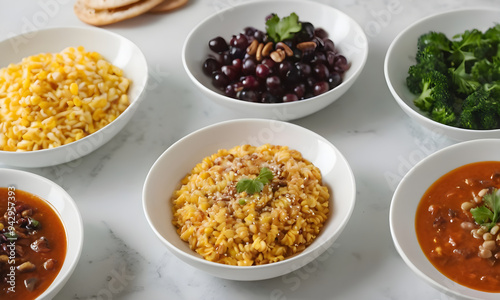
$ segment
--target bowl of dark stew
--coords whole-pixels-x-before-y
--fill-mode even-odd
[[[394,194],[390,209],[390,229],[397,250],[407,265],[423,279],[442,292],[455,297],[467,299],[498,299],[500,291],[500,191],[500,139],[480,139],[456,144],[436,152],[424,159],[412,168],[401,181]]]
[[[41,176],[23,171],[8,169],[0,169],[0,277],[0,299],[52,299],[64,285],[71,275],[79,259],[83,243],[83,223],[76,204],[68,193],[55,183]]]

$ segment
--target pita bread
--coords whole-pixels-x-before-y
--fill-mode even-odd
[[[179,8],[187,4],[188,0],[164,0],[163,2],[153,8],[148,12],[152,13],[165,13]]]
[[[110,9],[96,9],[86,6],[83,0],[76,0],[74,7],[74,11],[77,17],[82,21],[90,25],[101,26],[110,24],[125,20],[143,14],[162,2],[164,0],[140,0],[134,3],[128,5]]]
[[[107,9],[116,8],[129,5],[139,1],[141,0],[83,0],[83,2],[87,7],[101,10],[103,9]]]

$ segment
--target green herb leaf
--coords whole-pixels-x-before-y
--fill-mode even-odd
[[[17,233],[16,233],[12,231],[8,231],[10,232],[5,232],[4,235],[7,239],[7,240],[12,241],[16,241],[18,237]]]
[[[298,17],[296,13],[291,13],[290,16],[281,19],[274,13],[271,18],[266,21],[266,30],[269,37],[276,43],[293,37],[293,35],[301,30],[302,24],[298,21]]]
[[[483,196],[483,202],[486,203],[482,206],[471,209],[471,213],[475,220],[477,224],[487,226],[489,230],[497,223],[500,215],[500,192],[496,188],[492,192]]]
[[[259,175],[256,179],[262,183],[264,185],[270,182],[273,178],[273,174],[271,170],[266,167],[263,167],[260,171]]]
[[[30,217],[29,220],[30,224],[33,228],[37,228],[40,224],[38,220],[37,222],[37,220]]]
[[[238,181],[236,185],[236,189],[238,193],[245,191],[250,195],[252,195],[258,192],[262,191],[263,187],[273,179],[273,172],[266,167],[263,167],[260,171],[259,175],[254,179],[244,178]]]
[[[493,212],[485,206],[481,206],[481,207],[472,208],[470,211],[475,220],[477,224],[483,225],[487,223],[491,220],[493,219]]]

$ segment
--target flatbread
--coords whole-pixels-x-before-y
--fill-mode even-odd
[[[74,7],[74,11],[77,17],[82,21],[90,25],[101,26],[110,24],[125,20],[143,14],[162,2],[164,0],[140,0],[134,3],[116,8],[110,9],[96,9],[86,6],[83,0],[76,0]]]
[[[101,10],[105,9],[109,9],[121,7],[129,5],[137,2],[141,0],[83,0],[83,2],[87,7]]]
[[[153,8],[148,12],[152,13],[165,13],[179,8],[187,4],[189,0],[164,0],[163,2]]]

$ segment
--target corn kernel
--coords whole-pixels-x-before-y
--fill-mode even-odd
[[[77,95],[78,93],[78,91],[79,89],[77,84],[73,82],[70,86],[70,91],[73,95]]]
[[[49,107],[50,105],[50,103],[46,101],[41,101],[39,104],[40,108],[45,109]]]
[[[36,95],[32,96],[30,99],[31,105],[39,105],[42,99],[40,96]]]
[[[82,102],[80,98],[78,97],[74,97],[73,100],[73,104],[78,107],[81,107],[82,106]]]

